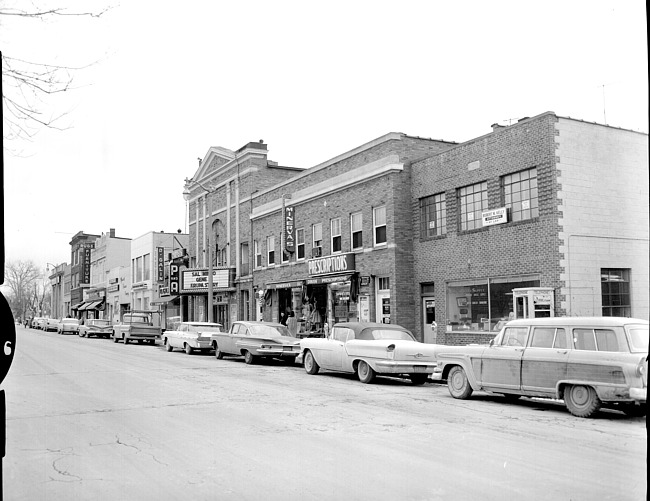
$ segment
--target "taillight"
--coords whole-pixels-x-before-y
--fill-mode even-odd
[[[388,345],[386,349],[387,353],[387,357],[390,359],[394,359],[395,344],[391,344],[389,345]]]

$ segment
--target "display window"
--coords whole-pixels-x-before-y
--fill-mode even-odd
[[[494,277],[482,279],[458,281],[452,281],[447,284],[447,299],[446,304],[447,324],[448,330],[496,331],[500,329],[504,322],[514,317],[513,289],[527,287],[540,287],[539,275],[528,275],[515,277]]]

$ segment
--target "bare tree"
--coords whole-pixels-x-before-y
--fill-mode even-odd
[[[37,310],[38,300],[43,294],[40,289],[44,289],[40,282],[44,279],[43,273],[38,269],[31,259],[30,261],[8,261],[5,267],[5,285],[11,293],[7,294],[8,301],[14,313],[15,318],[19,318],[24,319],[27,314],[34,314]]]
[[[89,66],[78,67],[54,65],[38,61],[27,61],[2,54],[2,97],[4,112],[4,139],[8,141],[20,138],[29,139],[42,127],[62,130],[56,122],[67,113],[65,112],[53,115],[47,115],[44,110],[49,97],[72,89],[74,72]],[[30,11],[14,7],[4,7],[0,4],[0,24],[10,18],[39,19],[73,16],[99,18],[109,10],[109,7],[97,13],[91,12],[71,12],[64,8],[39,9],[35,7]]]

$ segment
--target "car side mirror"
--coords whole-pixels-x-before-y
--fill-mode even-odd
[[[494,344],[494,339],[491,339],[489,343],[489,346],[493,346]]]

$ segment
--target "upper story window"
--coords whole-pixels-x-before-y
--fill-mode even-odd
[[[259,269],[262,265],[262,256],[260,247],[259,242],[260,241],[256,240],[254,242],[254,257],[255,261],[254,262],[254,266]]]
[[[312,228],[313,237],[312,244],[312,254],[314,257],[322,255],[322,223],[315,223]]]
[[[243,277],[250,273],[249,262],[250,258],[249,253],[249,246],[247,242],[241,244],[241,248],[240,257],[241,260],[240,265],[240,273]]]
[[[297,259],[302,261],[305,257],[305,230],[301,228],[296,230],[296,243]]]
[[[386,222],[386,207],[382,206],[373,209],[373,217],[374,239],[374,245],[381,245],[387,243]]]
[[[341,252],[342,248],[341,233],[341,218],[335,218],[331,220],[331,252],[334,253]]]
[[[539,216],[538,199],[537,174],[537,169],[533,168],[502,177],[504,201],[505,206],[509,209],[511,221],[517,221],[535,218]]]
[[[352,250],[359,249],[363,248],[362,229],[362,212],[351,214],[350,220],[351,234]]]
[[[267,238],[267,263],[269,266],[275,264],[275,238],[274,236],[270,236],[268,237]]]
[[[147,254],[143,256],[143,279],[146,280],[150,280],[151,276],[151,254]]]
[[[135,278],[135,282],[139,282],[143,280],[143,275],[142,270],[143,272],[142,265],[142,260],[143,260],[142,256],[136,258],[136,268],[135,272],[136,272]]]
[[[487,182],[483,182],[458,189],[458,195],[460,211],[460,227],[462,231],[476,229],[482,227],[482,212],[488,209],[488,201]]]
[[[446,234],[446,211],[445,194],[441,193],[420,199],[420,228],[421,238],[433,237]]]
[[[630,282],[630,269],[601,269],[602,316],[631,317]]]

